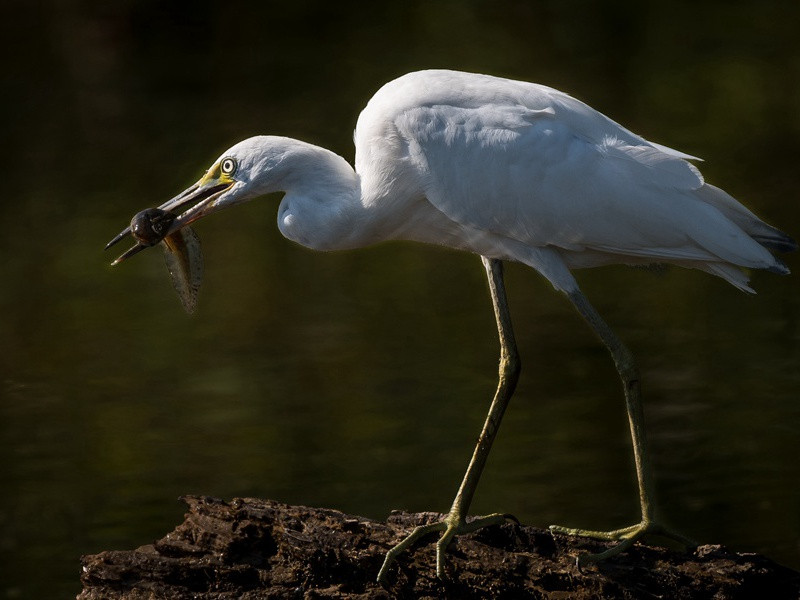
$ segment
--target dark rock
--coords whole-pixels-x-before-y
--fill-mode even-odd
[[[436,598],[646,599],[663,598],[730,600],[747,598],[800,599],[800,574],[757,554],[732,553],[719,546],[703,546],[685,553],[638,544],[626,553],[578,572],[574,560],[578,554],[603,548],[601,542],[555,535],[546,530],[509,523],[456,538],[447,552],[447,582],[436,578],[433,536],[403,554],[393,568],[387,589],[374,582],[386,551],[415,526],[441,518],[437,513],[408,514],[394,511],[386,524],[328,509],[316,509],[257,499],[238,499],[228,502],[209,497],[183,497],[189,509],[184,522],[162,539],[132,551],[107,551],[83,557],[81,600],[110,599],[140,600],[155,598],[213,600],[290,598],[309,599]]]

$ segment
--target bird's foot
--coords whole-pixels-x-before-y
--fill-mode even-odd
[[[455,536],[471,533],[487,526],[503,524],[508,519],[516,520],[513,516],[499,513],[474,518],[468,522],[462,517],[451,513],[441,521],[416,527],[411,533],[389,550],[386,554],[385,559],[377,577],[378,582],[384,585],[388,582],[388,572],[393,563],[397,561],[397,556],[412,545],[419,539],[433,533],[443,532],[436,545],[436,568],[437,576],[441,579],[445,579],[444,562],[444,554],[448,546]]]
[[[552,525],[548,528],[553,532],[571,536],[582,536],[604,541],[615,541],[619,543],[602,552],[591,554],[582,554],[577,557],[576,564],[579,570],[585,565],[607,559],[623,552],[629,548],[638,540],[646,535],[656,535],[671,539],[688,548],[696,547],[697,543],[661,524],[651,520],[646,519],[636,525],[611,531],[599,531],[570,528],[556,525]]]

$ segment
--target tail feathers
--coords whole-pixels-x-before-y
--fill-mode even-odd
[[[794,239],[779,230],[767,225],[771,230],[768,234],[756,234],[751,237],[760,244],[769,249],[781,252],[790,252],[798,249],[798,244]]]
[[[786,275],[790,274],[790,270],[784,262],[778,258],[773,256],[774,264],[766,268],[770,272],[782,275]]]
[[[798,248],[797,242],[785,233],[774,227],[764,222],[748,209],[723,190],[712,185],[705,184],[695,192],[701,200],[713,206],[755,240],[765,247],[782,252],[794,251]]]
[[[763,229],[769,229],[768,234],[761,233],[753,234],[752,238],[762,246],[770,250],[781,252],[790,252],[798,249],[798,245],[796,241],[788,235],[777,229],[762,222],[759,222]],[[780,259],[773,255],[773,264],[767,268],[768,271],[779,274],[786,275],[790,273],[788,266]]]
[[[720,277],[739,289],[748,293],[755,294],[755,290],[749,285],[749,278],[742,270],[735,266],[727,263],[705,263],[701,265],[696,265],[694,267]]]

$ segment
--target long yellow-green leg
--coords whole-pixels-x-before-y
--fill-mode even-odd
[[[556,532],[571,535],[585,536],[608,541],[619,541],[620,543],[601,553],[581,555],[578,559],[578,566],[608,558],[624,551],[645,534],[656,534],[673,539],[686,546],[696,546],[694,542],[656,522],[654,492],[650,467],[640,390],[639,373],[631,353],[614,333],[580,291],[577,290],[568,294],[570,300],[592,329],[600,338],[611,354],[622,381],[632,441],[635,465],[638,482],[640,504],[642,517],[640,523],[629,527],[607,532],[570,528],[554,525],[549,528]]]
[[[520,369],[520,365],[504,288],[502,261],[482,257],[487,273],[501,347],[498,386],[471,460],[448,515],[440,522],[417,527],[404,539],[388,551],[377,578],[380,583],[386,583],[389,569],[399,554],[419,539],[434,532],[443,532],[436,546],[437,576],[444,578],[444,552],[454,536],[469,533],[486,526],[503,523],[507,516],[498,513],[476,518],[467,523],[466,516],[505,410],[516,386]]]

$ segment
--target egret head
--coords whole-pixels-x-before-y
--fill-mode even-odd
[[[148,219],[143,219],[147,236],[136,235],[137,244],[116,260],[115,264],[162,240],[194,222],[219,210],[273,192],[287,192],[279,208],[279,228],[286,237],[307,246],[319,249],[354,247],[353,234],[362,231],[354,227],[348,211],[351,207],[359,208],[359,178],[345,159],[330,151],[301,141],[279,136],[257,136],[241,141],[224,152],[195,184],[157,208],[148,210]],[[133,232],[129,226],[108,244],[107,249]],[[134,217],[134,233],[138,232],[136,225],[142,212]]]
[[[224,152],[211,166],[197,182],[157,208],[176,216],[159,240],[167,236],[199,219],[217,211],[271,191],[263,177],[258,177],[268,172],[279,158],[276,153],[269,150],[274,147],[266,136],[257,136],[238,143]],[[116,260],[114,264],[135,254],[153,244],[140,242]],[[131,233],[131,226],[112,239],[106,247],[111,247]]]

